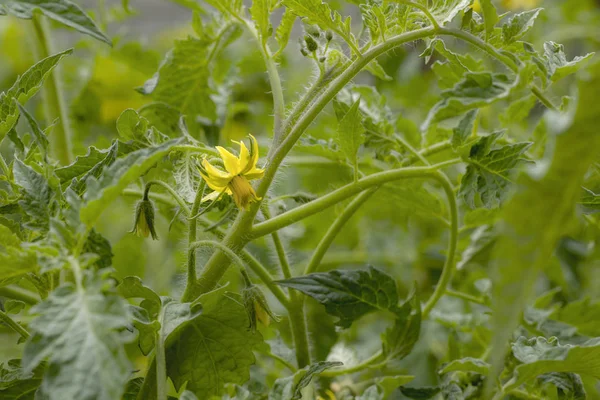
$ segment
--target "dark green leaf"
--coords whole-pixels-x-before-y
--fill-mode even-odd
[[[387,361],[397,361],[401,360],[411,352],[415,344],[419,338],[421,325],[421,306],[417,296],[414,294],[398,310],[396,319],[393,326],[387,329],[382,336],[382,352]]]
[[[0,13],[5,12],[20,18],[29,19],[33,18],[35,13],[39,12],[45,16],[60,23],[75,29],[80,32],[91,36],[112,46],[111,40],[103,34],[93,20],[75,3],[69,0],[5,0],[4,5],[0,5]]]
[[[354,166],[356,175],[357,173],[357,154],[360,147],[364,142],[364,134],[365,130],[361,123],[362,117],[360,111],[359,112],[360,99],[354,102],[344,117],[340,120],[338,128],[338,142],[341,150],[345,155],[350,164]]]
[[[401,386],[400,390],[403,395],[411,399],[418,400],[427,400],[432,398],[442,391],[440,387],[426,387],[416,388]]]
[[[45,133],[41,130],[37,122],[27,111],[24,107],[18,104],[20,112],[25,118],[31,130],[32,136],[35,142],[39,148],[44,158],[47,154],[49,143]]]
[[[584,188],[585,194],[581,199],[579,203],[586,214],[591,214],[600,211],[600,194],[597,194],[590,190]]]
[[[21,366],[21,360],[13,359],[0,364],[0,394],[3,400],[34,400],[36,391],[40,385],[44,371],[45,365],[41,365],[32,372],[26,373]]]
[[[378,310],[388,310],[396,313],[398,306],[398,295],[395,281],[390,275],[370,266],[367,270],[335,270],[325,273],[316,273],[275,282],[280,285],[298,290],[307,295],[312,297],[325,306],[328,313],[341,319],[336,324],[344,328],[348,328],[354,320],[370,312]]]
[[[304,368],[298,371],[292,376],[277,379],[274,384],[272,389],[269,394],[268,400],[297,400],[302,399],[302,390],[309,385],[314,376],[330,368],[344,365],[340,362],[336,362],[320,361]]]

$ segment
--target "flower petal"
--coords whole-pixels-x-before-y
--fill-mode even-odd
[[[253,168],[243,175],[249,180],[259,179],[263,177],[265,171],[264,170],[264,169]]]
[[[241,170],[240,167],[240,160],[234,155],[230,152],[224,148],[220,146],[215,146],[220,155],[223,160],[224,166],[227,171],[231,176],[235,176],[239,174]]]
[[[211,182],[214,186],[225,187],[229,182],[233,176],[226,172],[222,171],[211,164],[208,160],[204,159],[202,162],[202,166],[206,172],[206,174],[200,173],[210,186]]]
[[[252,168],[251,161],[251,155],[248,149],[243,141],[241,141],[240,143],[239,141],[240,149],[239,164],[240,170],[240,174],[242,174],[243,175],[246,171],[251,169]]]

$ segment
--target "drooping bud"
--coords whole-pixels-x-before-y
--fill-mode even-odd
[[[252,285],[245,288],[242,293],[244,306],[249,319],[249,328],[255,333],[257,325],[257,320],[261,322],[265,326],[269,326],[271,319],[277,322],[280,321],[279,316],[272,312],[261,289],[254,285]]]
[[[326,31],[325,37],[328,43],[329,42],[333,39],[333,34],[330,30]]]
[[[314,37],[319,38],[321,33],[319,29],[316,26],[312,25],[309,25],[305,26],[305,29],[308,34]]]
[[[137,203],[135,216],[134,227],[130,232],[135,234],[140,237],[146,237],[151,236],[154,241],[158,239],[155,229],[154,222],[155,218],[154,209],[154,205],[148,197],[148,190],[146,190],[143,199]]]
[[[317,50],[318,50],[318,44],[311,36],[307,35],[306,34],[304,38],[306,45],[307,50],[312,53],[313,52]]]

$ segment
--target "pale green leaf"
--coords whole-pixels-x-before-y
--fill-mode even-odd
[[[486,35],[486,40],[489,40],[494,31],[495,26],[499,19],[496,9],[491,0],[480,0],[480,3],[484,19],[484,23]]]
[[[518,13],[511,17],[502,27],[502,38],[505,44],[510,44],[524,36],[533,26],[541,10],[540,8]]]
[[[478,199],[487,208],[497,207],[505,198],[508,193],[509,185],[512,181],[512,173],[515,167],[524,162],[523,155],[532,144],[529,142],[525,142],[505,145],[497,149],[490,150],[493,145],[503,132],[499,132],[483,137],[471,147],[468,162],[467,170],[461,180],[459,195],[471,209],[478,207]]]
[[[483,375],[488,375],[490,365],[486,362],[482,360],[470,357],[454,360],[446,364],[440,369],[439,374],[445,374],[451,372],[459,371],[464,372],[474,372]]]
[[[579,334],[592,337],[600,337],[600,326],[598,326],[597,322],[600,318],[600,302],[594,301],[588,298],[586,298],[568,303],[564,307],[557,309],[551,314],[550,318],[566,323],[577,328]]]
[[[406,357],[411,351],[419,338],[421,326],[421,306],[417,296],[413,294],[399,309],[394,324],[386,330],[382,336],[382,353],[387,361],[399,361]]]
[[[34,400],[35,393],[41,383],[45,365],[41,365],[32,372],[26,373],[21,366],[21,360],[17,359],[12,359],[0,364],[0,393],[3,400]]]
[[[72,284],[63,285],[56,290],[44,301],[33,307],[31,312],[38,315],[29,325],[31,336],[24,347],[23,366],[26,371],[31,371],[44,360],[48,358],[49,367],[44,377],[39,394],[50,400],[77,399],[112,400],[120,398],[131,371],[131,367],[124,349],[124,343],[127,337],[121,331],[129,325],[129,317],[124,299],[110,293],[105,293],[104,283],[94,278],[88,280],[87,286],[77,288]]]
[[[431,1],[425,0],[418,0],[417,2],[422,4],[429,9],[430,12],[437,21],[439,25],[444,26],[453,20],[455,16],[470,6],[472,0],[435,0]],[[417,12],[421,13],[423,12],[419,11]]]
[[[87,154],[81,156],[77,156],[74,162],[67,166],[55,169],[56,176],[61,180],[61,184],[67,183],[76,178],[82,177],[106,158],[110,150],[100,150],[93,146],[89,146]]]
[[[31,67],[21,76],[17,80],[14,84],[8,91],[0,93],[0,142],[6,134],[13,128],[17,121],[19,115],[17,103],[23,104],[37,93],[43,85],[44,81],[63,57],[71,54],[73,50],[71,49],[48,57],[40,61]]]
[[[460,148],[466,144],[474,133],[475,123],[477,116],[478,110],[472,110],[467,113],[460,121],[457,127],[453,129],[453,133],[451,138],[451,142],[452,148],[456,151],[460,150]]]
[[[5,0],[4,5],[0,5],[0,15],[3,11],[19,18],[31,19],[37,11],[51,19],[108,44],[112,45],[111,40],[105,35],[101,31],[92,19],[83,11],[81,7],[74,2],[69,0]]]
[[[390,275],[370,266],[367,270],[335,270],[325,273],[316,273],[278,281],[276,283],[283,286],[295,289],[313,298],[326,307],[326,312],[341,319],[336,324],[347,329],[353,321],[368,313],[378,310],[388,310],[396,313],[398,306],[398,295],[395,281]]]
[[[600,115],[600,104],[595,100],[600,89],[600,64],[596,63],[585,80],[580,81],[577,111],[563,133],[552,138],[555,142],[551,148],[561,151],[548,152],[543,170],[537,170],[534,178],[522,172],[517,192],[504,207],[498,241],[494,248],[493,297],[494,301],[492,327],[494,333],[491,376],[496,376],[504,358],[504,347],[517,325],[523,309],[531,297],[539,273],[548,264],[560,237],[566,233],[580,195],[583,178],[592,162],[597,156],[597,150],[600,146],[600,138],[595,127]]]
[[[194,393],[188,390],[185,390],[181,395],[179,399],[180,400],[198,400],[198,399]]]
[[[579,345],[560,345],[557,338],[546,339],[542,337],[529,339],[521,337],[512,345],[513,353],[517,359],[523,363],[515,368],[514,376],[505,386],[505,390],[511,390],[543,374],[554,372],[567,372],[576,373],[600,379],[600,338],[595,338]]]
[[[344,117],[340,120],[338,128],[338,142],[341,150],[345,155],[350,164],[354,166],[356,174],[358,169],[357,160],[357,156],[359,148],[364,142],[364,135],[365,129],[362,125],[362,116],[360,111],[359,111],[360,99],[354,102]]]
[[[289,9],[285,9],[285,11],[277,28],[275,35],[275,37],[279,45],[279,49],[277,50],[277,54],[280,54],[286,47],[289,41],[293,27],[297,17],[298,16]]]
[[[578,56],[573,59],[574,60],[568,61],[564,52],[564,46],[550,41],[544,43],[544,53],[546,60],[548,74],[548,78],[555,82],[578,71],[588,61],[593,57],[594,53],[589,53],[582,57]]]
[[[250,13],[254,22],[260,37],[263,44],[267,42],[268,38],[271,36],[272,28],[269,17],[270,17],[270,12],[272,7],[271,0],[253,0],[250,9]]]
[[[7,282],[10,280],[24,275],[37,269],[37,264],[35,254],[24,251],[21,247],[21,240],[6,226],[0,224],[0,286],[3,282]]]
[[[199,301],[202,305],[202,312],[178,332],[176,341],[166,343],[167,373],[178,390],[187,382],[186,388],[200,398],[205,398],[222,393],[225,383],[244,384],[249,378],[249,368],[255,361],[252,349],[263,341],[261,335],[248,329],[248,318],[240,296],[236,294],[218,290],[200,297]]]
[[[464,78],[451,89],[442,92],[443,99],[432,108],[422,126],[422,130],[427,130],[430,124],[460,115],[470,110],[488,105],[505,98],[509,96],[519,83],[519,77],[511,79],[505,75],[486,72],[474,72],[465,74]]]
[[[121,194],[122,190],[141,176],[156,163],[170,152],[170,150],[181,141],[177,139],[173,139],[158,146],[141,149],[133,152],[124,157],[119,159],[108,167],[104,169],[99,179],[91,176],[87,179],[87,190],[84,196],[85,203],[80,210],[81,221],[88,226],[93,226],[103,210],[107,207]]]
[[[595,213],[600,211],[600,194],[597,194],[590,190],[584,188],[585,194],[581,199],[579,203],[583,209],[585,214],[590,214]]]
[[[29,112],[22,106],[19,103],[18,105],[20,112],[25,118],[28,124],[31,131],[32,136],[35,142],[40,150],[41,154],[45,157],[47,153],[49,144],[48,139],[46,135],[40,128],[37,122]]]
[[[15,182],[21,189],[21,199],[18,204],[26,211],[30,218],[28,224],[29,228],[47,230],[49,225],[50,215],[50,206],[52,195],[52,191],[45,177],[18,159],[15,159],[13,170]]]
[[[469,264],[482,258],[489,256],[491,249],[496,242],[497,236],[489,225],[484,225],[477,228],[471,235],[470,242],[466,249],[462,253],[460,261],[457,262],[457,269],[460,270]]]
[[[277,379],[269,393],[268,400],[297,400],[302,399],[302,390],[308,386],[313,378],[315,376],[329,368],[341,366],[344,363],[333,361],[320,361],[304,368],[296,372],[294,375]]]
[[[119,294],[126,299],[133,298],[140,298],[146,300],[145,307],[150,313],[154,318],[161,307],[161,299],[153,290],[143,284],[141,278],[134,276],[128,276],[123,279],[116,289]]]
[[[243,0],[204,0],[205,2],[221,12],[221,13],[230,15],[234,17],[242,17],[243,5]]]

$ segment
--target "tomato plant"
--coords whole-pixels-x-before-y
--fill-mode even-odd
[[[483,0],[265,0],[90,1],[81,6],[72,0],[5,0],[0,3],[0,151],[0,399],[372,399],[600,399],[600,311],[598,275],[600,227],[600,63],[593,58],[600,34],[600,7],[595,1]],[[143,17],[186,22],[156,27]]]

